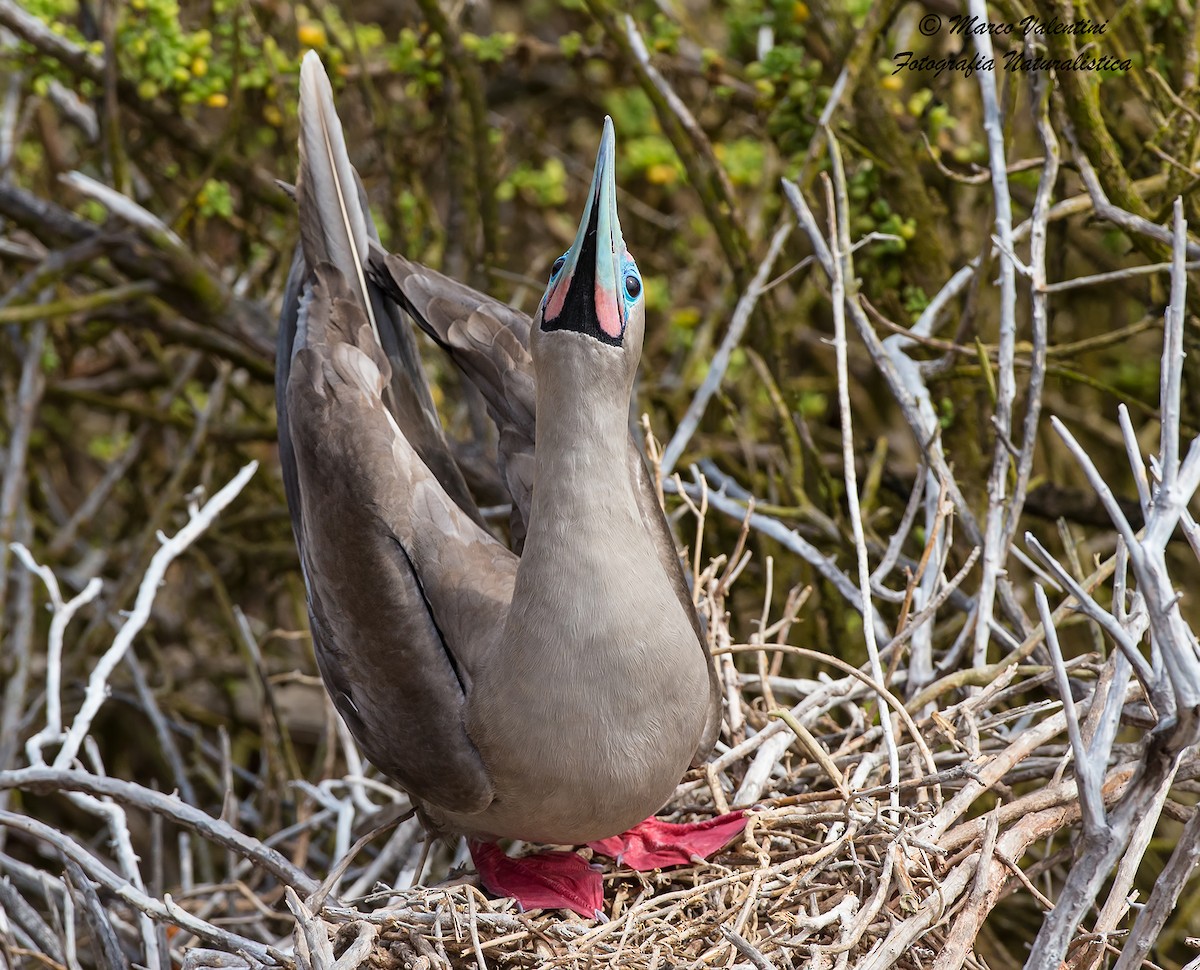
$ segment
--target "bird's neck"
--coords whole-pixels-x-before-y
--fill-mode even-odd
[[[542,381],[539,377],[535,458],[535,484],[531,511],[530,539],[540,523],[558,533],[567,528],[588,532],[592,525],[603,528],[605,519],[614,515],[635,519],[639,516],[629,468],[628,431],[629,387],[600,380],[588,381],[587,375],[567,372],[557,380]]]

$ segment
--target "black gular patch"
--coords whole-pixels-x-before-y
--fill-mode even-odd
[[[588,335],[608,345],[621,346],[623,336],[614,336],[604,331],[600,326],[595,303],[595,279],[598,217],[601,204],[598,193],[593,198],[586,230],[567,294],[558,315],[551,319],[543,319],[541,327],[544,332],[559,331],[570,331]]]

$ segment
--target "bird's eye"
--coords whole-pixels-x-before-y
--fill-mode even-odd
[[[566,256],[564,255],[555,260],[551,268],[550,279],[553,281],[558,275],[562,269],[566,261]]]
[[[642,285],[640,280],[637,276],[630,274],[625,277],[625,290],[630,299],[636,299],[642,291]]]

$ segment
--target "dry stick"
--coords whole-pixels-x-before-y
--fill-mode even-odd
[[[329,873],[316,892],[308,898],[308,903],[314,911],[319,912],[324,905],[325,900],[340,880],[357,854],[368,844],[381,834],[396,825],[407,820],[417,813],[414,807],[406,813],[387,820],[375,827],[358,839],[345,855],[332,867]]]
[[[988,482],[988,505],[985,518],[981,580],[976,600],[977,608],[972,660],[973,667],[986,664],[991,622],[996,591],[1007,560],[1004,521],[1010,455],[1006,446],[1011,436],[1013,406],[1016,394],[1014,362],[1016,335],[1016,283],[1013,257],[1012,212],[1005,155],[1003,121],[996,91],[996,74],[991,71],[979,71],[977,75],[983,110],[983,125],[987,137],[993,189],[996,233],[1000,250],[1000,309],[998,355],[999,371],[993,424],[996,434],[992,464]],[[981,59],[992,62],[994,55],[990,36],[986,33],[973,35],[975,47]],[[969,0],[968,6],[972,17],[984,23],[988,17],[985,0]],[[1020,512],[1013,509],[1013,518]]]
[[[1105,816],[1101,788],[1106,758],[1098,765],[1093,761],[1092,752],[1085,746],[1057,634],[1043,586],[1034,583],[1035,598],[1054,669],[1056,684],[1062,703],[1071,749],[1074,756],[1082,816],[1086,832],[1098,832],[1105,826]]]
[[[917,913],[897,925],[882,944],[878,945],[858,966],[856,970],[887,970],[908,952],[908,948],[928,930],[936,925],[946,912],[953,907],[974,877],[982,854],[981,850],[960,863],[945,877],[939,881],[935,888],[925,899]],[[999,836],[995,845],[994,855],[998,858],[1021,859],[1029,845],[1054,833],[1070,822],[1070,801],[1065,805],[1021,816],[1014,826]],[[1005,876],[998,866],[993,868],[992,878],[1002,882]],[[974,822],[981,828],[987,824],[985,818]],[[994,902],[993,893],[988,893],[986,898]]]
[[[930,773],[935,773],[937,769],[932,754],[923,736],[903,704],[886,687],[883,683],[869,676],[842,660],[820,652],[784,644],[772,645],[772,650],[793,654],[834,666],[866,685],[889,706],[893,708],[920,751]],[[762,648],[756,644],[740,644],[713,653],[756,651]]]
[[[16,579],[14,594],[15,604],[12,608],[14,618],[6,647],[8,658],[6,682],[0,699],[0,770],[8,769],[20,745],[20,726],[27,708],[26,696],[31,674],[34,668],[34,582],[31,574],[24,570]],[[17,525],[18,538],[32,542],[32,528],[27,511],[19,517]],[[0,796],[0,809],[8,808],[9,794],[4,792]],[[0,849],[4,848],[4,834],[0,831]]]
[[[375,948],[378,931],[373,925],[364,921],[357,921],[358,936],[342,953],[333,966],[332,970],[356,970],[371,963],[370,959]]]
[[[1112,867],[1124,852],[1133,829],[1142,815],[1147,811],[1158,788],[1177,766],[1178,758],[1163,750],[1163,745],[1150,744],[1146,761],[1137,766],[1129,785],[1108,818],[1109,823],[1097,838],[1085,836],[1077,843],[1079,848],[1053,911],[1048,915],[1035,940],[1026,966],[1034,970],[1055,970],[1066,953],[1072,936],[1084,914],[1092,905]]]
[[[356,900],[369,894],[377,883],[388,873],[394,886],[403,884],[403,876],[408,867],[416,848],[416,841],[424,835],[419,821],[411,825],[401,823],[379,852],[363,869],[354,883],[342,892],[347,899]]]
[[[972,952],[985,916],[990,911],[1003,884],[1003,879],[993,876],[990,882],[988,876],[1001,868],[993,864],[999,827],[998,815],[993,811],[986,818],[986,827],[972,886],[964,907],[956,919],[947,936],[944,946],[934,962],[932,970],[959,970]]]
[[[694,396],[670,441],[663,450],[661,462],[662,476],[668,479],[692,437],[712,397],[719,389],[733,352],[740,342],[769,278],[775,263],[791,231],[792,223],[786,221],[776,231],[772,238],[766,255],[758,267],[749,285],[736,304],[725,337],[713,357],[707,374]]]
[[[236,498],[257,469],[257,460],[246,465],[202,507],[190,506],[188,523],[169,539],[160,533],[161,545],[152,558],[140,585],[134,607],[109,648],[103,655],[91,674],[83,703],[54,761],[54,766],[61,769],[69,766],[75,758],[95,716],[106,699],[108,678],[149,618],[152,604],[170,563],[209,527],[218,514]]]
[[[21,892],[19,892],[6,877],[0,880],[0,906],[9,925],[15,922],[30,937],[30,942],[39,947],[42,953],[61,964],[64,960],[62,948],[57,937],[52,929]]]
[[[854,678],[847,677],[837,681],[821,684],[817,690],[809,693],[801,702],[791,709],[792,715],[797,718],[824,705],[837,706],[848,696],[855,693]],[[721,771],[760,747],[772,737],[782,733],[784,729],[783,723],[777,722],[766,726],[755,735],[730,748],[708,764],[713,771]],[[773,649],[783,650],[787,645],[779,645]]]
[[[104,475],[46,547],[46,558],[58,559],[72,546],[80,527],[92,519],[100,510],[110,494],[125,478],[129,470],[140,455],[143,446],[153,426],[148,422],[140,426],[122,453],[110,464]],[[202,355],[191,351],[175,371],[169,387],[155,400],[155,408],[164,414],[203,361]]]
[[[65,791],[86,793],[93,796],[110,798],[121,804],[154,813],[242,856],[284,883],[307,895],[315,893],[320,885],[278,852],[252,837],[239,832],[227,823],[185,803],[176,796],[163,794],[135,783],[79,770],[48,767],[32,767],[0,772],[0,790],[15,789],[43,794]]]
[[[975,684],[988,683],[1003,670],[1028,658],[1034,651],[1045,635],[1039,628],[1033,630],[1017,647],[999,661],[984,668],[959,670],[948,674],[937,680],[909,702],[909,710],[917,710],[948,691],[970,683]],[[1113,574],[1118,559],[1114,556],[1102,563],[1095,571],[1079,584],[1081,589],[1088,591],[1096,588]],[[1068,597],[1055,609],[1054,618],[1059,619],[1068,615],[1075,609],[1074,597]]]
[[[1076,781],[1072,779],[1058,782],[997,806],[995,811],[1002,829],[1033,814],[1053,810],[1061,810],[1065,813],[1062,817],[1062,825],[1074,825],[1079,819],[1081,811]],[[984,836],[987,820],[985,816],[954,825],[936,843],[948,856],[972,845]],[[1114,768],[1106,778],[1103,791],[1106,804],[1114,803],[1123,793],[1135,770],[1135,764],[1127,763]]]
[[[1048,350],[1048,298],[1045,291],[1047,232],[1050,205],[1058,175],[1060,156],[1059,146],[1048,116],[1049,88],[1044,74],[1036,74],[1034,90],[1042,104],[1035,108],[1037,128],[1044,154],[1044,162],[1030,219],[1031,351],[1020,451],[1016,460],[1016,473],[1012,495],[1005,513],[1001,544],[1005,550],[1011,550],[1027,495],[1037,441]]]
[[[1194,812],[1183,830],[1166,865],[1155,881],[1153,890],[1138,914],[1122,952],[1112,970],[1134,970],[1141,965],[1149,949],[1158,939],[1163,925],[1174,910],[1179,897],[1200,859],[1200,812]]]
[[[293,938],[297,963],[304,970],[332,970],[335,960],[333,947],[328,934],[328,927],[320,917],[312,913],[296,893],[290,887],[285,890],[285,901],[295,920]]]
[[[589,5],[610,36],[632,58],[642,87],[654,106],[658,120],[680,159],[714,229],[737,285],[745,287],[748,270],[746,263],[749,244],[737,213],[735,193],[724,169],[715,157],[713,147],[694,116],[654,65],[644,41],[632,17],[613,13],[604,0],[589,0]],[[624,32],[617,20],[623,18]]]
[[[47,679],[47,726],[26,743],[30,759],[38,766],[43,765],[42,750],[45,744],[63,740],[54,767],[65,770],[75,759],[88,736],[92,720],[107,697],[109,676],[149,616],[150,608],[167,566],[205,528],[216,514],[238,494],[255,469],[255,463],[251,463],[201,510],[193,507],[190,521],[173,540],[166,540],[152,561],[142,584],[135,609],[91,674],[83,705],[69,731],[63,736],[58,681],[61,665],[62,640],[66,625],[78,607],[96,595],[100,585],[96,578],[70,603],[63,603],[52,573],[46,568],[36,566],[22,546],[15,551],[45,581],[55,607],[55,620],[52,624]],[[143,879],[123,809],[117,804],[77,793],[71,796],[72,801],[106,821],[122,872],[135,891],[144,893]],[[158,939],[149,915],[143,912],[139,917],[147,961],[152,965],[158,964]]]
[[[186,444],[175,456],[166,480],[159,488],[145,524],[140,529],[125,557],[128,563],[135,564],[143,560],[153,543],[162,541],[161,526],[176,509],[185,476],[190,474],[191,465],[195,461],[208,434],[210,424],[222,406],[225,386],[230,374],[230,367],[224,360],[216,363],[217,375],[209,386],[206,404],[200,411]],[[120,580],[109,598],[109,602],[118,603],[140,596],[145,574],[138,576],[138,570],[131,568]],[[103,614],[95,616],[80,637],[80,647],[89,651],[97,648],[96,641],[109,630],[109,618]]]
[[[148,896],[99,863],[90,852],[49,825],[13,812],[0,811],[0,826],[25,833],[47,844],[75,863],[107,892],[117,896],[141,913],[156,919],[173,923],[214,945],[231,952],[244,951],[263,963],[286,966],[287,958],[274,948],[231,932],[193,916],[172,903],[169,897],[163,901]]]
[[[124,658],[133,680],[135,691],[143,712],[152,725],[160,751],[171,769],[175,786],[184,802],[196,806],[199,802],[178,746],[144,673],[135,653],[129,651]]]
[[[834,178],[832,186],[826,183],[837,202],[830,205],[830,234],[833,244],[832,302],[834,319],[834,338],[846,497],[857,559],[859,593],[864,603],[870,602],[870,573],[859,501],[853,442],[853,430],[849,392],[848,357],[845,314],[845,304],[854,299],[854,292],[846,293],[847,280],[853,290],[854,273],[849,249],[848,206],[840,148],[831,131],[825,131]],[[898,818],[900,772],[898,750],[891,716],[881,706],[880,718],[888,761],[891,790],[890,799],[893,812]],[[863,631],[873,679],[882,689],[885,679],[873,625],[864,623]]]
[[[709,491],[708,498],[711,506],[740,522],[749,521],[751,527],[770,537],[806,561],[846,599],[854,609],[866,615],[868,609],[871,623],[875,625],[878,639],[890,639],[890,632],[878,611],[870,601],[866,600],[866,608],[857,588],[832,560],[792,529],[773,517],[757,512],[747,513],[747,509],[737,501],[726,494],[723,481],[717,481],[718,491]],[[666,492],[699,497],[703,490],[700,473],[694,470],[696,484],[686,485],[670,479],[663,483]],[[712,477],[710,471],[703,478]],[[721,477],[726,481],[732,481],[725,476]]]
[[[98,946],[93,948],[93,953],[102,961],[100,965],[110,970],[123,970],[128,966],[116,934],[96,891],[94,883],[73,860],[66,859],[66,885],[80,897],[84,907],[84,916]],[[94,953],[98,947],[99,955]]]
[[[787,710],[771,710],[768,715],[770,719],[783,721],[810,755],[825,772],[836,788],[839,795],[847,802],[851,801],[852,795],[845,778],[819,740]],[[892,791],[894,797],[897,793],[899,787],[885,786]],[[745,804],[745,798],[739,796],[738,800]]]
[[[1100,935],[1102,939],[1116,930],[1130,908],[1132,886],[1139,874],[1146,851],[1160,820],[1164,806],[1175,778],[1175,771],[1163,779],[1152,801],[1136,823],[1128,849],[1120,861],[1105,903],[1093,923],[1092,932]],[[1096,965],[1105,950],[1098,946],[1086,959],[1074,958],[1075,966],[1080,970],[1086,970]]]
[[[7,590],[10,548],[18,507],[25,490],[25,467],[33,425],[45,384],[42,366],[42,352],[47,332],[47,324],[43,321],[34,327],[26,342],[17,394],[16,411],[11,417],[11,429],[3,485],[0,489],[0,634],[3,630]]]
[[[273,373],[270,357],[272,349],[263,336],[269,329],[264,308],[251,301],[233,299],[219,277],[212,275],[196,256],[158,250],[148,255],[128,233],[105,233],[49,200],[40,198],[10,183],[0,182],[0,213],[29,230],[48,245],[81,244],[100,237],[105,247],[105,254],[116,269],[136,279],[150,278],[171,286],[172,309],[153,296],[146,301],[158,315],[157,326],[168,336],[228,359],[256,375],[271,380]],[[93,265],[88,268],[92,275],[111,277]],[[5,1],[0,0],[0,20]],[[181,320],[179,312],[190,318]]]
[[[85,793],[71,792],[67,796],[71,802],[103,820],[108,830],[109,840],[120,871],[128,883],[138,892],[146,893],[145,881],[140,866],[141,860],[134,847],[126,813],[120,805],[110,800],[96,798]],[[151,967],[160,965],[163,942],[150,915],[146,913],[139,913],[138,918],[146,964]],[[87,741],[89,757],[96,766],[94,770],[103,775],[98,747],[90,736]]]
[[[879,595],[884,592],[890,594],[893,592],[882,588],[883,579],[889,575],[898,560],[904,543],[911,532],[918,511],[921,507],[927,481],[928,468],[923,460],[914,481],[914,485],[899,523],[893,532],[882,558],[871,576],[874,591]]]
[[[49,568],[36,563],[27,549],[22,544],[13,544],[12,549],[30,574],[35,575],[43,581],[51,600],[52,616],[47,642],[46,685],[46,726],[26,740],[26,753],[32,763],[41,763],[41,749],[48,744],[57,743],[62,736],[62,716],[61,679],[65,630],[76,613],[99,594],[103,584],[99,577],[93,577],[81,592],[68,601],[63,601],[57,578]]]
[[[141,281],[132,283],[121,284],[110,288],[41,304],[23,305],[0,308],[0,324],[21,324],[32,323],[42,319],[58,318],[105,308],[117,304],[133,303],[137,297],[157,294],[159,287],[155,281]]]
[[[1174,240],[1172,231],[1115,205],[1109,199],[1089,158],[1081,149],[1077,141],[1073,125],[1064,116],[1062,127],[1063,133],[1069,144],[1081,178],[1086,188],[1091,201],[1091,207],[1099,218],[1106,220],[1128,232],[1148,237],[1164,243],[1173,244]],[[1186,241],[1184,254],[1188,260],[1200,260],[1200,244]],[[1134,188],[1140,188],[1141,183],[1134,183]]]
[[[1054,426],[1075,456],[1125,542],[1149,623],[1151,650],[1155,661],[1152,667],[1133,650],[1129,658],[1141,675],[1159,718],[1159,726],[1147,736],[1138,769],[1124,795],[1109,815],[1107,827],[1097,833],[1086,832],[1057,904],[1040,929],[1026,965],[1033,970],[1053,970],[1058,966],[1082,917],[1094,901],[1113,866],[1126,850],[1139,819],[1154,806],[1160,789],[1174,773],[1184,752],[1200,739],[1197,709],[1200,705],[1200,659],[1195,650],[1195,638],[1181,616],[1166,566],[1165,547],[1200,480],[1200,448],[1195,441],[1181,468],[1178,461],[1180,352],[1185,288],[1184,256],[1187,244],[1181,200],[1176,200],[1173,238],[1172,303],[1165,318],[1163,374],[1160,384],[1162,423],[1160,461],[1162,483],[1152,501],[1143,536],[1138,539],[1088,455],[1057,420]],[[1091,755],[1098,760],[1107,753],[1095,750]]]
[[[1043,283],[1035,289],[1035,293],[1052,294],[1080,288],[1091,288],[1097,285],[1113,282],[1119,282],[1145,275],[1157,274],[1171,269],[1172,263],[1164,262],[1133,267],[1102,273],[1079,277],[1053,283]],[[1200,268],[1200,261],[1185,263],[1185,267],[1189,272]],[[1062,352],[1057,347],[1055,352]]]
[[[872,327],[857,300],[847,302],[846,308],[875,365],[887,383],[892,396],[899,406],[919,446],[926,455],[940,481],[945,483],[969,542],[975,545],[981,544],[982,536],[974,516],[949,468],[940,440],[929,435],[916,395],[903,377]],[[798,187],[785,179],[781,185],[827,276],[832,279],[833,257],[812,212]]]
[[[1062,566],[1031,532],[1025,535],[1027,544],[1050,569],[1055,578],[1070,592],[1076,601],[1079,609],[1096,622],[1108,633],[1125,654],[1148,692],[1152,693],[1155,689],[1155,678],[1149,663],[1140,653],[1136,644],[1112,614],[1102,608],[1066,568]],[[1157,701],[1161,702],[1166,699],[1160,696]]]
[[[954,795],[936,815],[917,828],[917,834],[931,842],[940,843],[945,833],[970,807],[986,790],[999,781],[1018,763],[1038,748],[1063,732],[1065,728],[1065,716],[1059,713],[1022,732],[1004,749],[991,757],[989,761],[979,769],[973,779]]]
[[[721,933],[737,952],[748,959],[757,970],[776,970],[774,964],[755,947],[739,934],[733,930],[722,925],[719,929]]]
[[[1164,327],[1164,339],[1160,372],[1161,448],[1160,454],[1161,482],[1156,505],[1166,505],[1173,497],[1172,493],[1178,484],[1179,468],[1180,401],[1182,368],[1184,354],[1182,325],[1186,298],[1186,272],[1184,268],[1184,250],[1186,246],[1186,224],[1183,217],[1182,198],[1176,198],[1174,213],[1174,243],[1171,278],[1170,302]],[[1171,521],[1160,529],[1147,529],[1146,543],[1158,544],[1160,533],[1170,534],[1174,530],[1176,522]],[[1183,499],[1184,507],[1190,499],[1190,494]]]

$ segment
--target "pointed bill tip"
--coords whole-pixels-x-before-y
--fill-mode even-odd
[[[588,230],[597,228],[611,239],[614,227],[618,239],[621,233],[616,214],[615,152],[615,132],[611,117],[606,115],[587,200],[569,259],[568,270],[572,272]]]
[[[593,199],[602,193],[607,193],[610,189],[615,191],[615,131],[611,117],[605,116],[600,143],[598,148],[590,191]]]
[[[615,128],[611,116],[606,115],[604,120],[602,132],[600,151],[605,154],[611,155],[615,153]]]

